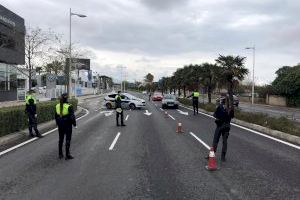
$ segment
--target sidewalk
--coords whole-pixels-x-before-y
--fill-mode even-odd
[[[18,106],[25,105],[25,102],[23,101],[7,101],[3,102],[0,102],[0,108],[9,107]],[[95,98],[100,97],[106,94],[100,94],[96,95],[93,94],[89,95],[81,96],[77,97],[78,101],[80,101],[91,98]],[[50,101],[50,100],[51,99],[47,100]],[[43,101],[44,103],[44,100]]]

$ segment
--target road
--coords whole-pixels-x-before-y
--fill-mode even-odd
[[[190,110],[180,107],[180,111],[170,109],[166,110],[170,116],[166,118],[159,102],[147,102],[148,116],[145,110],[125,110],[126,127],[115,127],[115,114],[99,108],[102,102],[97,99],[90,99],[85,101],[80,105],[89,110],[89,114],[78,121],[78,129],[74,130],[71,150],[76,159],[68,161],[57,159],[57,145],[58,135],[56,131],[40,139],[25,145],[0,157],[0,199],[44,200],[62,199],[67,200],[80,199],[84,200],[95,199],[169,199],[173,200],[181,199],[299,199],[300,195],[300,147],[282,143],[233,126],[229,138],[229,146],[227,160],[224,164],[220,162],[220,152],[216,153],[219,170],[211,172],[204,169],[207,162],[204,158],[208,153],[208,149],[193,136],[201,139],[207,146],[211,144],[215,126],[213,118],[200,114],[194,117]],[[178,122],[182,122],[184,134],[176,134],[176,126]]]
[[[300,109],[298,108],[294,108],[279,106],[274,106],[262,104],[256,104],[252,105],[251,103],[247,103],[241,102],[239,103],[239,107],[242,111],[251,112],[268,114],[269,116],[276,117],[287,117],[288,119],[295,120],[295,122],[296,122],[300,123]],[[201,98],[200,96],[199,102],[201,103],[205,102],[205,103],[209,102],[207,98]],[[215,99],[212,99],[212,102],[215,102]]]

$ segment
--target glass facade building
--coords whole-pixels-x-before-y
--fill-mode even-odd
[[[10,101],[17,100],[17,83],[18,85],[17,78],[17,69],[14,67],[17,67],[9,64],[1,63],[0,64],[0,101]]]

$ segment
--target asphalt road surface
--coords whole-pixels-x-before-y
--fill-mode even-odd
[[[100,99],[90,99],[83,102],[81,106],[89,110],[89,114],[78,121],[78,129],[74,130],[71,150],[76,159],[67,161],[58,159],[57,145],[58,137],[57,131],[23,146],[0,157],[0,199],[45,200],[61,199],[66,200],[83,199],[81,200],[110,199],[168,199],[172,200],[195,199],[300,199],[300,151],[299,147],[273,140],[243,129],[233,126],[228,140],[229,144],[227,162],[221,163],[219,150],[216,155],[219,169],[212,172],[205,169],[207,162],[204,158],[208,153],[207,145],[211,144],[215,126],[213,118],[200,114],[193,117],[191,110],[180,107],[180,111],[167,109],[169,116],[166,118],[159,102],[147,102],[148,115],[145,109],[139,110],[125,111],[126,127],[116,127],[115,113],[102,109]],[[184,134],[176,134],[176,126],[178,122],[182,122]]]

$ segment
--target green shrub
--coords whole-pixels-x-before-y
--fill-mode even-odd
[[[25,110],[25,105],[21,105],[23,106],[19,106],[0,108],[0,136],[19,131],[26,128],[28,125],[28,118],[24,110]],[[54,119],[55,113],[55,107],[58,102],[59,101],[50,101],[48,102],[41,102],[37,103],[38,124],[39,123],[41,123],[49,121]],[[70,102],[73,106],[75,111],[77,110],[78,99],[71,99]]]

